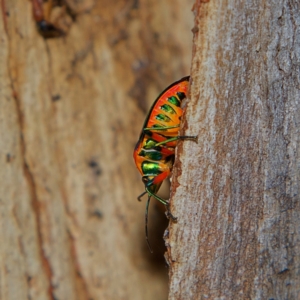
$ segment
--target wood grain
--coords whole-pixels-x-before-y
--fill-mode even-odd
[[[186,141],[180,143],[174,172],[172,190],[172,214],[178,218],[178,223],[171,223],[167,240],[170,269],[170,288],[169,299],[300,299],[299,259],[300,243],[300,188],[299,179],[300,143],[299,136],[300,104],[299,78],[300,48],[299,30],[300,18],[298,1],[233,1],[197,1],[194,7],[196,18],[194,31],[194,46],[191,77],[191,92],[181,135],[198,135],[198,144]]]
[[[142,126],[146,111],[159,92],[173,81],[189,73],[191,55],[192,23],[191,1],[92,1],[68,2],[76,14],[65,37],[45,40],[38,33],[33,19],[31,2],[20,0],[13,1],[1,0],[0,29],[0,133],[0,300],[43,299],[63,300],[68,299],[167,299],[167,271],[161,255],[151,256],[146,245],[144,233],[144,203],[138,203],[136,198],[144,188],[132,159],[132,152]],[[164,214],[152,209],[150,223],[154,228],[150,236],[156,236],[156,228],[162,225]]]

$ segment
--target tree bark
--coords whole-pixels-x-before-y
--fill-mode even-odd
[[[198,135],[198,144],[188,141],[181,141],[177,150],[178,159],[175,164],[172,186],[171,213],[179,219],[176,223],[171,223],[167,240],[170,269],[170,286],[169,299],[300,299],[300,205],[300,146],[300,71],[300,7],[299,1],[236,1],[204,1],[198,0],[194,6],[195,20],[190,96],[181,135]]]
[[[63,300],[68,299],[165,299],[167,295],[167,269],[156,256],[151,258],[145,242],[144,229],[144,207],[135,200],[144,188],[132,159],[133,148],[138,138],[146,111],[159,92],[171,82],[189,73],[191,50],[192,5],[191,0],[143,1],[66,1],[72,11],[71,17],[63,15],[69,11],[57,6],[63,22],[65,16],[69,29],[66,36],[46,40],[38,34],[32,15],[32,2],[22,0],[0,0],[0,134],[0,300],[43,299]],[[151,224],[160,216],[155,212]]]

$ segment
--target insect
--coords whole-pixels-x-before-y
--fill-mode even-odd
[[[167,87],[157,98],[150,109],[145,121],[138,141],[135,147],[133,155],[137,168],[142,176],[142,180],[145,186],[145,190],[138,198],[139,202],[145,194],[148,194],[148,199],[146,204],[145,219],[145,231],[147,244],[152,253],[152,250],[149,242],[147,225],[148,221],[148,210],[151,197],[156,199],[166,206],[170,218],[176,220],[169,210],[169,201],[163,199],[157,195],[157,193],[162,183],[171,173],[175,157],[175,148],[179,139],[188,139],[197,140],[197,136],[178,136],[182,113],[181,103],[186,97],[189,81],[189,76],[186,76]]]
[[[64,35],[64,31],[54,25],[49,21],[50,17],[51,11],[54,5],[53,0],[48,0],[48,2],[44,5],[43,0],[32,0],[33,10],[33,14],[39,33],[45,38],[51,38],[58,37]],[[55,1],[59,4],[60,1]]]

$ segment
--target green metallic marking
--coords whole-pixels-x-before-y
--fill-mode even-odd
[[[168,98],[168,102],[169,102],[174,105],[178,107],[180,107],[180,102],[176,96],[173,96]]]
[[[148,154],[147,156],[150,158],[148,159],[159,161],[161,160],[163,156],[162,156],[161,152],[157,151],[152,151],[146,154]]]
[[[176,113],[174,109],[169,105],[167,104],[165,104],[161,106],[161,109],[166,112],[171,114],[175,114]]]
[[[160,121],[169,122],[172,120],[167,116],[163,114],[159,114],[155,116],[156,119]]]
[[[177,92],[177,95],[180,100],[183,100],[186,96],[186,94],[182,92]]]
[[[181,127],[179,125],[173,126],[165,126],[156,124],[151,128],[145,128],[143,129],[146,134],[148,135],[148,132],[153,131],[162,130],[160,131],[165,131],[169,129],[177,128]]]
[[[146,131],[147,131],[147,132],[146,132],[147,136],[151,137],[153,133],[152,132],[148,130],[148,131],[147,130],[143,129],[144,133]]]
[[[156,149],[153,149],[149,150],[141,150],[139,154],[141,156],[149,158],[151,160],[159,161],[161,160],[163,156],[160,151],[154,150]]]
[[[159,169],[159,163],[154,162],[144,161],[142,164],[142,170],[144,174],[149,176],[152,175],[156,176],[157,175],[161,173]]]
[[[145,144],[143,148],[147,149],[151,149],[154,148],[157,142],[151,139],[148,139]]]

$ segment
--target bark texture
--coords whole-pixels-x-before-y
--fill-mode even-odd
[[[171,223],[167,240],[170,269],[170,299],[300,299],[300,82],[300,1],[236,1],[197,1],[193,8],[196,18],[192,64],[190,97],[183,126],[182,135],[198,135],[198,144],[188,141],[180,142],[172,186],[172,214],[178,218],[177,223]]]
[[[159,92],[173,81],[189,73],[191,51],[192,1],[92,1],[66,1],[73,13],[65,17],[63,8],[57,8],[60,19],[69,29],[65,37],[45,40],[38,34],[32,15],[32,3],[28,0],[0,0],[0,183],[0,300],[45,299],[65,300],[70,299],[167,299],[167,270],[163,264],[158,264],[155,256],[151,258],[145,242],[144,231],[144,204],[139,204],[135,199],[143,190],[143,184],[131,158],[147,109]],[[158,212],[149,223],[161,225]]]

